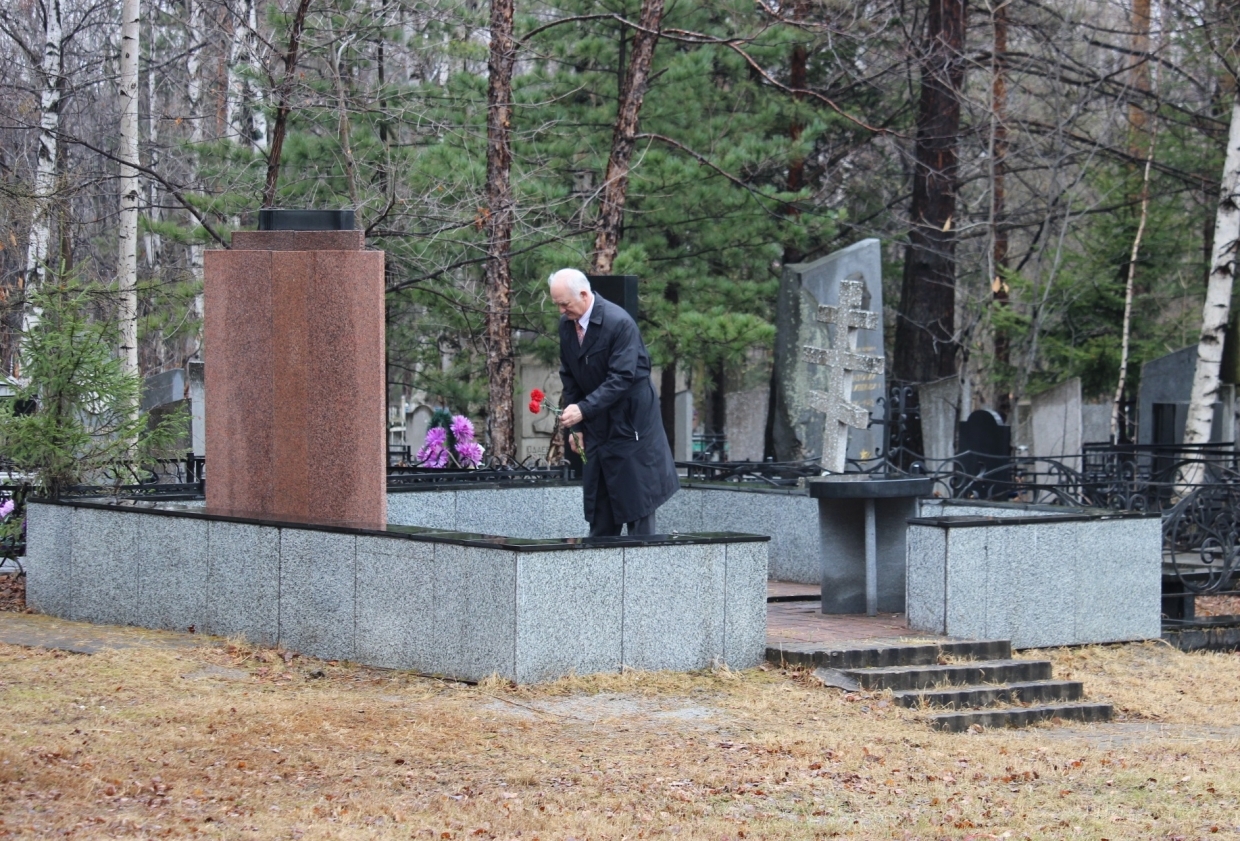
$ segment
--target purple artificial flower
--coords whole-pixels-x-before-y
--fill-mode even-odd
[[[465,467],[477,467],[481,465],[483,454],[483,448],[480,444],[471,441],[466,443],[458,443],[455,448],[458,456]]]
[[[9,499],[0,504],[0,520],[5,519],[15,510],[15,504],[13,500]]]
[[[455,439],[458,444],[467,444],[473,441],[475,432],[474,427],[470,420],[466,417],[462,415],[457,415],[452,418],[450,429]]]
[[[423,446],[416,455],[417,460],[424,466],[437,469],[447,466],[449,455],[446,446],[447,430],[441,427],[433,427],[427,431],[425,441]]]

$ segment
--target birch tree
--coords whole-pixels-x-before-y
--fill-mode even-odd
[[[49,255],[53,199],[57,184],[58,139],[61,106],[64,93],[64,52],[65,40],[61,0],[48,0],[41,5],[41,42],[37,48],[21,39],[16,23],[7,11],[0,10],[0,21],[6,33],[27,55],[37,70],[35,75],[39,85],[40,115],[33,197],[33,208],[28,236],[23,283],[27,300],[42,287]],[[27,334],[37,321],[38,312],[27,303],[23,308],[21,331]]]
[[[1203,311],[1197,358],[1184,436],[1184,445],[1206,444],[1211,438],[1214,405],[1218,401],[1224,335],[1229,315],[1240,234],[1240,90],[1233,101],[1214,232],[1211,268]],[[1185,471],[1184,484],[1195,484],[1202,479],[1202,464],[1196,463]]]
[[[120,159],[120,206],[118,262],[119,302],[119,317],[121,332],[121,347],[125,371],[132,376],[138,376],[137,317],[137,236],[140,189],[137,165],[139,158],[139,120],[138,97],[141,17],[140,0],[124,0],[122,7],[121,53],[119,91],[121,104],[120,137],[118,152]]]

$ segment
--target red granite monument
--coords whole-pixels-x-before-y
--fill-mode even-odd
[[[262,230],[233,233],[231,249],[205,253],[205,431],[209,464],[206,491],[208,510],[301,521],[342,522],[378,526],[386,523],[386,425],[384,295],[384,253],[364,250],[364,233],[354,230]],[[312,215],[296,211],[284,224],[323,224]]]

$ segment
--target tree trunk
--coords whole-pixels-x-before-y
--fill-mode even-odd
[[[140,42],[140,0],[124,0],[122,8],[122,23],[120,81],[121,112],[119,152],[120,160],[120,239],[118,253],[119,314],[122,356],[125,371],[132,376],[138,376],[137,337],[137,238],[139,195],[140,185],[136,166],[139,155],[139,120],[138,97]]]
[[[1125,291],[1125,300],[1121,328],[1121,355],[1117,385],[1113,400],[1110,429],[1112,443],[1119,444],[1121,436],[1120,422],[1123,397],[1126,386],[1126,379],[1130,348],[1132,307],[1134,298],[1136,268],[1142,240],[1147,223],[1150,197],[1149,190],[1149,182],[1154,154],[1154,145],[1151,137],[1145,164],[1141,188],[1138,225],[1130,254]]]
[[[1233,102],[1214,236],[1214,247],[1210,275],[1203,312],[1203,322],[1198,348],[1197,360],[1184,436],[1184,445],[1208,443],[1211,436],[1214,404],[1218,398],[1224,335],[1228,319],[1240,236],[1240,94]],[[1202,470],[1198,463],[1186,478],[1186,485],[1200,481]]]
[[[1008,147],[1006,125],[1006,60],[1008,23],[1007,18],[1007,0],[1003,0],[994,8],[992,21],[993,35],[992,66],[991,145],[990,155],[992,191],[991,212],[991,276],[992,298],[996,307],[1004,308],[1009,305],[1009,287],[1003,274],[1008,262],[1009,239],[1005,224],[1005,190],[1006,162]],[[1004,372],[1010,365],[1010,344],[1008,335],[1002,328],[994,331],[995,364]],[[1001,386],[996,401],[997,411],[1007,419],[1011,419],[1011,389]]]
[[[27,299],[43,285],[49,253],[51,234],[52,207],[57,181],[58,136],[64,81],[63,25],[61,0],[49,0],[45,5],[43,40],[40,65],[37,75],[40,86],[40,103],[41,111],[31,224],[28,238],[23,283]],[[39,313],[27,303],[22,312],[22,332],[26,333],[37,324]]]
[[[191,190],[201,191],[202,187],[199,169],[198,149],[206,137],[206,116],[203,112],[204,65],[200,54],[205,36],[205,0],[188,0],[188,10],[186,68],[188,108],[191,122],[190,151],[186,158],[188,173],[187,183]],[[197,354],[200,346],[199,335],[203,309],[202,283],[203,279],[203,245],[194,240],[188,247],[188,266],[196,291],[186,319],[192,323],[184,332],[185,339],[181,343],[180,364],[184,365]]]
[[[678,361],[674,355],[662,368],[660,384],[660,413],[671,452],[676,453],[676,432],[675,411],[677,369]],[[664,292],[664,300],[669,303],[673,319],[679,302],[679,289],[675,283],[667,283]]]
[[[310,0],[299,0],[298,8],[291,25],[288,46],[284,58],[284,72],[276,92],[276,111],[275,122],[268,151],[268,164],[262,206],[266,208],[274,207],[281,163],[282,147],[286,134],[288,116],[291,110],[290,100],[299,54],[300,45]]]
[[[960,127],[960,91],[964,76],[963,52],[965,25],[965,0],[930,0],[926,34],[920,50],[921,82],[910,215],[911,222],[895,336],[894,379],[905,382],[927,382],[957,374],[957,340],[955,336],[955,224],[958,134]]]
[[[610,155],[601,197],[594,253],[593,271],[597,274],[611,274],[621,237],[629,172],[639,126],[639,119],[663,15],[664,0],[642,0],[638,29],[634,35],[633,47],[621,90]]]
[[[513,459],[516,454],[513,397],[515,370],[511,322],[511,239],[514,211],[511,183],[512,80],[516,51],[513,30],[514,0],[491,0],[488,94],[486,190],[487,210],[485,221],[488,234],[486,273],[487,294],[485,328],[486,365],[489,385],[488,430],[492,454],[501,459]]]

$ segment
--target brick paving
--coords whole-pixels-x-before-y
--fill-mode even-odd
[[[820,597],[820,585],[780,581],[767,581],[767,594],[768,600],[774,598],[792,600],[799,600],[803,598],[807,600],[814,600]]]

